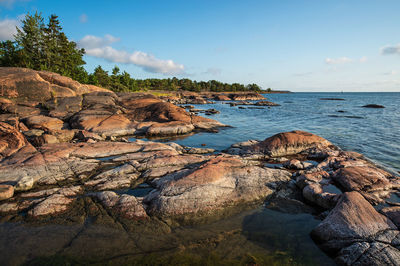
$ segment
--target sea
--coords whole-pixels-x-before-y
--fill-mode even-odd
[[[265,107],[261,109],[255,109],[251,108],[241,109],[237,106],[230,107],[229,102],[216,102],[215,104],[195,105],[196,109],[206,109],[213,108],[221,112],[208,117],[231,126],[231,128],[222,129],[219,133],[199,133],[186,137],[168,139],[164,141],[172,140],[180,145],[199,147],[204,143],[209,148],[214,148],[218,150],[224,150],[234,143],[245,141],[250,139],[263,140],[277,133],[295,130],[304,130],[318,135],[327,139],[344,150],[356,151],[363,154],[375,162],[396,172],[400,171],[400,92],[389,92],[381,93],[377,92],[365,93],[348,92],[350,93],[305,93],[263,94],[268,100],[281,105],[274,107]],[[377,104],[386,107],[377,109],[361,107],[368,104]],[[341,100],[324,100],[324,98],[339,99]]]

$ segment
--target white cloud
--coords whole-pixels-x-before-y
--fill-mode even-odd
[[[0,41],[7,40],[13,40],[14,38],[14,36],[13,35],[17,33],[16,29],[17,28],[15,27],[20,25],[20,23],[18,20],[12,19],[3,19],[5,20],[0,20]]]
[[[85,14],[81,14],[80,18],[79,19],[81,23],[86,23],[88,20],[88,16]]]
[[[353,60],[347,57],[342,57],[338,58],[326,58],[325,61],[326,64],[334,65],[337,64],[343,64],[353,62]]]
[[[396,45],[389,45],[382,47],[380,52],[381,52],[382,55],[397,54],[399,54],[400,56],[400,43]]]
[[[91,35],[87,35],[78,42],[78,45],[83,48],[88,49],[86,50],[92,49],[105,47],[111,45],[111,44],[119,41],[120,39],[108,34],[103,37],[104,38]]]
[[[110,46],[113,43],[119,41],[119,38],[110,35],[106,35],[102,38],[96,36],[88,35],[81,39],[78,43],[80,47],[85,48],[87,55],[95,57],[104,59],[110,62],[128,64],[133,64],[138,66],[148,72],[156,73],[169,74],[179,74],[184,72],[184,65],[178,64],[171,60],[163,60],[159,59],[152,55],[144,52],[139,51],[135,51],[132,53],[122,50],[118,50]]]

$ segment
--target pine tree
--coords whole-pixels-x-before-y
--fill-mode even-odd
[[[24,20],[22,20],[23,25],[21,29],[17,27],[17,34],[15,35],[15,39],[19,47],[21,47],[21,66],[37,70],[40,70],[45,63],[45,59],[44,52],[45,49],[44,44],[44,28],[43,17],[37,12],[33,15],[27,14]]]

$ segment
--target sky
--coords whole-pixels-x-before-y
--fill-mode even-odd
[[[163,78],[174,77],[208,81],[213,79],[230,83],[255,83],[266,89],[301,91],[400,91],[400,0],[314,0],[245,0],[213,0],[185,0],[155,1],[151,0],[111,1],[0,0],[0,40],[11,39],[25,14],[39,11],[46,18],[52,14],[58,15],[67,37],[86,50],[86,69],[91,72],[98,65],[109,71],[115,66],[130,73],[133,78]]]

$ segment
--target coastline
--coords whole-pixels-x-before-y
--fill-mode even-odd
[[[322,226],[314,222],[313,239],[325,251],[332,255],[337,263],[351,264],[360,259],[380,263],[385,259],[395,262],[400,255],[397,242],[399,234],[397,221],[400,210],[390,197],[399,193],[399,176],[382,170],[358,153],[343,151],[324,138],[302,131],[280,133],[260,141],[250,141],[233,144],[223,152],[205,147],[187,147],[174,143],[161,143],[137,140],[129,141],[124,136],[134,133],[144,136],[173,136],[190,133],[213,132],[226,125],[215,120],[195,115],[171,103],[182,99],[156,97],[143,94],[117,94],[103,90],[54,98],[43,102],[23,102],[1,101],[2,119],[0,123],[3,141],[0,165],[1,195],[3,199],[0,203],[1,221],[4,228],[20,223],[27,226],[71,225],[70,241],[37,256],[52,256],[61,252],[83,260],[78,250],[83,244],[72,245],[92,225],[124,229],[127,236],[135,232],[136,228],[146,228],[151,232],[167,234],[189,224],[207,225],[239,215],[246,209],[254,210],[260,207],[260,202],[266,202],[263,208],[290,214],[307,214],[308,219],[321,219]],[[200,96],[189,93],[183,93],[185,104],[198,104],[200,100],[209,101],[225,94]],[[229,101],[264,101],[264,97],[252,94],[230,93]],[[365,215],[365,219],[360,219],[352,214],[356,208]],[[133,257],[140,255],[140,245],[132,244],[137,253]],[[65,88],[71,90],[71,81],[64,79]],[[193,242],[200,243],[209,237],[202,236]],[[373,255],[383,248],[386,252],[379,256]],[[68,246],[75,246],[75,252],[68,253]],[[73,83],[77,92],[83,88],[79,84]],[[278,253],[266,259],[280,259]],[[115,257],[110,249],[107,256]],[[16,258],[8,256],[10,263]],[[348,256],[349,251],[358,256]],[[138,189],[146,194],[138,195]],[[377,212],[372,205],[380,207]],[[32,258],[24,257],[25,262]]]

